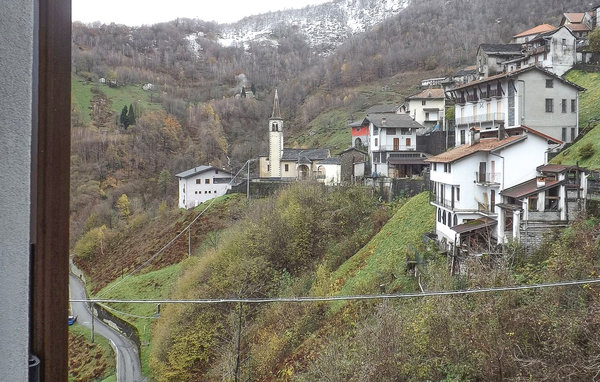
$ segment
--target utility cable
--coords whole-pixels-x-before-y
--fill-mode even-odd
[[[99,293],[98,296],[104,295],[104,294],[113,289],[129,278],[134,274],[140,270],[144,268],[153,260],[157,257],[165,250],[170,246],[188,230],[215,202],[216,198],[213,198],[205,208],[179,233],[158,251],[146,261],[136,267],[130,272],[114,284],[108,287]],[[245,165],[241,167],[228,184],[230,187],[233,182],[241,172],[247,164],[249,167],[250,160],[248,160]]]
[[[69,302],[110,303],[141,303],[164,304],[211,304],[234,303],[247,303],[251,304],[260,303],[278,303],[319,302],[346,301],[388,299],[401,299],[425,297],[462,295],[537,289],[592,284],[600,283],[600,278],[595,279],[577,280],[548,283],[543,283],[527,285],[520,285],[500,287],[479,288],[471,289],[421,292],[390,294],[362,295],[336,296],[306,297],[286,297],[264,298],[227,298],[205,299],[185,299],[179,300],[169,299],[127,300],[91,298],[93,299],[73,299]]]

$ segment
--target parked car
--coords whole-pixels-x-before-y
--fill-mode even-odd
[[[68,324],[69,326],[74,324],[76,321],[78,316],[77,315],[73,316],[74,315],[69,315],[68,318]]]

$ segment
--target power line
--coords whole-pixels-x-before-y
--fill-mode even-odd
[[[108,299],[73,299],[69,302],[118,303],[141,303],[164,304],[211,304],[234,303],[247,303],[251,304],[264,303],[278,303],[319,302],[346,301],[388,299],[401,299],[425,297],[463,295],[536,289],[592,284],[600,283],[600,278],[595,279],[577,280],[549,283],[545,283],[526,285],[456,290],[406,293],[392,294],[364,295],[336,296],[306,297],[286,297],[264,298],[228,298],[206,299],[184,299],[180,300],[166,299],[130,300]]]
[[[147,260],[135,268],[130,272],[114,284],[108,287],[99,293],[98,296],[100,296],[111,290],[132,276],[132,275],[145,267],[153,260],[157,257],[165,250],[170,246],[188,230],[215,202],[216,198],[213,198],[205,208],[179,233],[158,251],[152,256]],[[247,164],[249,166],[250,160],[248,160],[245,165],[241,167],[240,169],[229,182],[228,185],[231,186],[233,182],[241,172]]]

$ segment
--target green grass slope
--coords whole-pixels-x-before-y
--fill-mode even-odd
[[[340,295],[348,295],[379,292],[381,284],[385,284],[385,291],[389,293],[408,286],[406,277],[402,277],[405,273],[406,259],[414,259],[416,252],[423,254],[427,251],[423,243],[422,236],[434,228],[435,220],[435,208],[429,204],[429,197],[428,192],[423,192],[407,201],[394,215],[374,238],[358,252],[343,264],[332,276],[334,286]]]
[[[600,169],[600,123],[596,122],[594,127],[584,136],[578,141],[558,154],[550,163],[572,165],[578,164],[581,166],[592,169]],[[579,105],[580,114],[579,118],[581,131],[587,127],[590,120],[596,119],[600,119],[600,86],[600,73],[588,73],[583,71],[575,70],[570,72],[566,75],[566,79],[586,88],[586,91],[580,94]]]

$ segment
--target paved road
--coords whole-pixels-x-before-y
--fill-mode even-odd
[[[94,318],[94,329],[95,335],[101,335],[109,340],[115,352],[117,368],[117,382],[138,382],[144,380],[142,376],[138,351],[134,343],[96,318]],[[71,306],[73,314],[78,316],[77,323],[91,329],[92,317],[91,313],[86,303],[80,302],[72,302]],[[71,299],[85,299],[87,298],[85,289],[80,279],[72,274],[70,274],[69,286]]]

